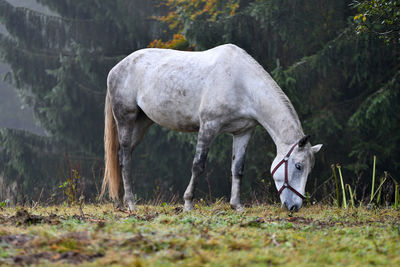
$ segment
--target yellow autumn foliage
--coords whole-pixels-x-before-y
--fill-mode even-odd
[[[153,17],[153,18],[166,23],[171,31],[176,31],[172,39],[165,42],[159,39],[155,40],[149,44],[149,47],[168,48],[182,50],[193,50],[193,47],[189,45],[183,33],[184,22],[188,19],[193,22],[201,16],[204,19],[211,21],[216,21],[217,17],[221,15],[233,16],[239,7],[240,0],[229,0],[225,1],[217,0],[161,0],[161,5],[166,6],[170,10],[168,14],[164,16]]]

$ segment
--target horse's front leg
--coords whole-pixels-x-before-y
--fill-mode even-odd
[[[204,171],[208,153],[212,142],[214,138],[218,133],[218,129],[215,127],[213,123],[209,122],[210,123],[205,123],[200,127],[196,149],[195,157],[194,158],[192,168],[192,174],[190,182],[184,194],[184,202],[185,200],[184,209],[185,211],[189,211],[193,209],[193,202],[195,188],[199,177]]]
[[[233,135],[232,166],[232,186],[230,203],[231,207],[241,212],[245,210],[244,209],[240,202],[240,186],[243,174],[244,166],[245,155],[246,149],[253,132],[253,128],[252,130],[246,132],[238,135]]]

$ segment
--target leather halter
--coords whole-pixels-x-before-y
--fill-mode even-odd
[[[286,155],[276,166],[271,173],[271,174],[273,178],[274,174],[277,170],[282,164],[285,164],[285,179],[283,184],[281,188],[279,189],[278,194],[279,196],[285,188],[287,188],[293,192],[300,197],[300,198],[305,199],[305,197],[291,186],[289,185],[288,178],[288,160],[295,147],[300,143],[298,142],[294,144]]]

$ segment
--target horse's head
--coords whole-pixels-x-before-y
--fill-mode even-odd
[[[287,209],[291,211],[297,211],[301,208],[304,197],[304,195],[307,178],[314,164],[314,154],[318,152],[322,146],[321,144],[313,146],[308,142],[309,136],[304,136],[299,142],[292,145],[285,155],[278,154],[274,160],[271,167],[271,173],[275,182],[282,204],[286,206]]]

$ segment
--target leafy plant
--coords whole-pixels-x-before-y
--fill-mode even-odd
[[[67,197],[67,200],[68,204],[76,204],[80,203],[80,194],[82,194],[83,193],[81,188],[79,187],[80,183],[81,177],[79,173],[76,169],[73,169],[71,173],[72,173],[72,177],[67,177],[66,181],[63,184],[59,185],[59,187]]]

